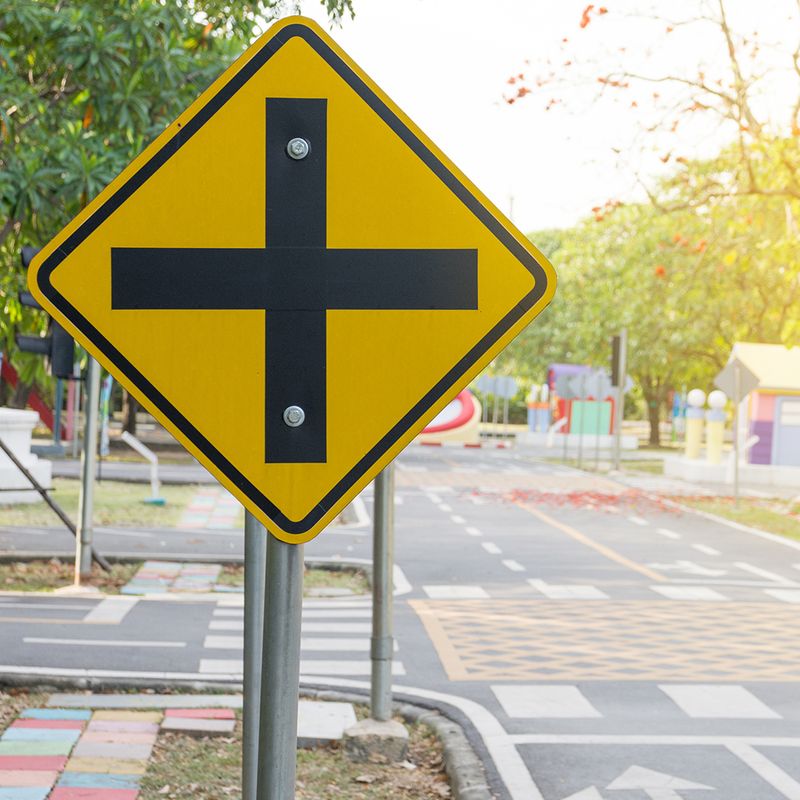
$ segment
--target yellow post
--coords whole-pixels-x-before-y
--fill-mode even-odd
[[[714,390],[707,396],[710,409],[706,414],[706,461],[711,464],[720,464],[722,460],[722,453],[724,437],[726,415],[724,410],[727,402],[727,396],[721,390]]]

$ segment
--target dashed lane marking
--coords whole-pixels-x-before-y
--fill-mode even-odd
[[[494,555],[498,555],[502,554],[502,550],[495,544],[491,542],[483,542],[482,545],[483,549],[488,553]]]
[[[465,529],[468,535],[476,537],[479,537],[483,535],[481,531],[478,528],[470,526]]]
[[[523,572],[527,570],[523,565],[516,561],[512,559],[506,559],[502,561],[503,565],[511,571],[516,572]]]
[[[593,586],[589,585],[560,585],[548,584],[544,581],[539,579],[529,579],[528,583],[534,588],[550,599],[559,600],[573,599],[576,600],[608,600],[609,598],[607,594]]]
[[[692,548],[706,555],[713,556],[717,556],[721,555],[721,552],[712,547],[702,544],[691,544]]]
[[[657,529],[657,533],[665,537],[670,539],[677,540],[681,538],[680,534],[668,529],[662,527]]]

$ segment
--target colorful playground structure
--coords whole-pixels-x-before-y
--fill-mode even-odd
[[[423,431],[418,438],[419,443],[429,445],[437,445],[447,443],[458,443],[468,446],[478,446],[480,442],[480,432],[479,427],[481,419],[482,408],[480,403],[473,393],[465,389],[439,413]]]
[[[665,460],[665,474],[689,480],[729,483],[733,481],[736,451],[739,455],[739,472],[742,482],[778,486],[800,486],[800,347],[788,348],[781,345],[753,343],[735,343],[730,354],[729,365],[736,363],[751,376],[750,389],[741,392],[738,415],[727,412],[731,400],[723,391],[715,390],[706,395],[701,389],[692,389],[687,396],[684,451],[682,455]],[[731,425],[730,438],[737,446],[725,455],[724,448],[728,419],[738,419],[737,430]]]

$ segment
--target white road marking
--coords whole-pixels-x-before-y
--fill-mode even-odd
[[[493,685],[491,688],[507,715],[514,719],[555,718],[599,718],[603,716],[575,686],[561,685]]]
[[[738,685],[694,684],[669,684],[658,686],[669,698],[691,718],[700,719],[781,719],[780,715],[766,705],[745,688]]]
[[[372,629],[371,623],[324,622],[326,623],[309,623],[301,625],[303,632],[312,633],[330,633],[353,634],[370,634]]]
[[[506,559],[502,561],[502,562],[505,567],[512,571],[517,572],[522,572],[527,570],[523,565],[516,561],[512,559]]]
[[[451,515],[451,520],[453,523],[460,524],[464,524],[466,521],[464,517],[457,515]]]
[[[671,530],[666,528],[661,527],[657,529],[657,533],[667,538],[675,540],[680,539],[681,535]]]
[[[749,564],[745,562],[736,562],[735,566],[745,571],[749,572],[765,579],[785,584],[792,584],[792,581],[780,575]]]
[[[423,585],[423,589],[430,599],[484,599],[490,596],[481,586],[467,585]]]
[[[479,537],[483,535],[479,529],[475,527],[466,527],[466,532],[470,535],[475,537]]]
[[[108,597],[95,606],[84,618],[83,622],[89,624],[120,624],[125,617],[134,607],[139,602],[139,598],[115,597]]]
[[[486,552],[494,555],[498,555],[502,553],[502,551],[496,544],[489,542],[483,542],[482,546]]]
[[[24,637],[22,642],[33,644],[78,645],[78,646],[119,647],[182,648],[186,647],[186,642],[141,640],[84,639],[50,638],[40,637]]]
[[[764,589],[765,594],[769,595],[783,602],[795,604],[800,604],[800,590],[796,589]]]
[[[240,620],[212,620],[209,624],[209,630],[218,631],[226,631],[243,632],[244,628],[244,623]]]
[[[791,777],[773,762],[768,759],[751,745],[739,742],[727,744],[727,749],[745,763],[758,775],[782,794],[789,800],[800,800],[800,784]]]
[[[241,675],[243,672],[243,660],[237,659],[200,659],[199,673]]]
[[[640,526],[647,526],[649,523],[644,519],[638,516],[634,515],[628,515],[628,520],[633,523]]]
[[[604,800],[598,789],[594,786],[590,786],[583,790],[582,790],[575,794],[570,795],[568,798],[564,798],[564,800]]]
[[[212,611],[212,617],[234,617],[243,618],[244,611],[243,608],[238,609],[234,608],[217,608]]]
[[[714,787],[696,783],[668,774],[633,765],[605,788],[612,791],[625,790],[642,790],[653,800],[681,800],[682,795],[678,795],[678,791],[709,790],[713,791]]]
[[[544,581],[539,579],[529,579],[528,583],[547,597],[551,599],[605,600],[609,599],[607,594],[593,586],[589,585],[556,585],[548,584]]]
[[[712,547],[702,544],[691,544],[692,548],[706,555],[713,556],[717,556],[721,555],[721,552]]]
[[[436,494],[432,493],[426,493],[426,495],[430,501],[436,505],[441,505],[442,501],[441,497]]]
[[[444,503],[440,503],[438,507],[443,512],[447,513],[451,513],[452,509],[450,505]]]
[[[677,600],[724,601],[730,600],[726,596],[709,587],[697,586],[669,586],[653,585],[650,589],[670,599]]]

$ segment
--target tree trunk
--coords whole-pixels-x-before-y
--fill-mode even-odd
[[[649,446],[660,447],[660,419],[661,403],[656,399],[647,399],[648,413],[648,418],[650,427],[649,442]]]
[[[139,406],[138,401],[125,390],[123,392],[123,430],[134,436],[136,435],[136,416]]]

